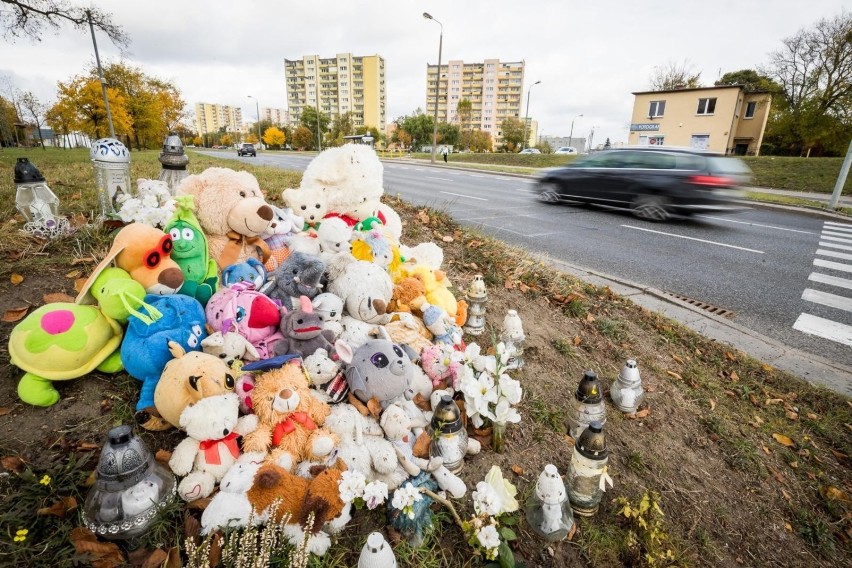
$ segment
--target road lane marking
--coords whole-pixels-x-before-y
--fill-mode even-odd
[[[847,325],[808,314],[800,314],[799,318],[795,321],[793,328],[804,333],[824,338],[839,343],[852,346],[852,326]]]
[[[424,176],[423,175],[424,179],[429,179],[441,181],[446,181],[451,182],[456,181],[456,180],[449,178],[444,178],[429,176]]]
[[[824,229],[821,234],[824,236],[843,237],[848,239],[852,237],[852,233],[846,232],[835,232],[834,228],[831,230]]]
[[[848,243],[852,244],[852,239],[846,239],[837,237],[827,236],[823,233],[820,238],[823,239],[837,242]]]
[[[526,233],[515,231],[504,227],[491,225],[484,223],[479,223],[479,225],[492,228],[496,230],[509,232],[523,237],[527,237],[530,236]]]
[[[439,192],[441,193],[461,197],[478,200],[484,201],[488,201],[487,199],[468,195],[449,192],[443,191]]]
[[[781,227],[757,223],[736,220],[720,217],[705,215],[700,215],[700,217],[710,219],[718,220],[732,223],[743,224],[758,227],[775,229],[785,231],[807,234],[816,234],[812,231],[800,230]]]
[[[837,295],[812,289],[804,289],[801,299],[807,301],[846,311],[852,312],[852,298]]]
[[[841,253],[839,252],[827,250],[819,249],[816,252],[816,254],[844,260],[852,260],[852,254]]]
[[[725,247],[760,254],[764,254],[764,251],[757,250],[708,240],[691,237],[669,233],[628,225],[621,225],[622,227],[653,233],[679,238]]]
[[[821,241],[820,240],[819,245],[820,246],[839,249],[844,250],[848,250],[852,251],[852,246],[843,245],[829,242],[825,242]]]
[[[847,289],[852,289],[852,279],[842,278],[814,272],[809,275],[809,280]]]
[[[852,273],[852,265],[840,263],[818,259],[813,260],[813,265],[816,266],[832,269],[840,271]]]
[[[852,231],[852,225],[826,221],[824,224],[829,226],[830,229],[835,230],[839,230]]]
[[[484,175],[476,174],[466,174],[470,177],[475,177],[480,178],[485,177]]]

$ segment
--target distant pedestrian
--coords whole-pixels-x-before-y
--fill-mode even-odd
[[[441,153],[443,157],[444,162],[446,163],[448,162],[448,158],[449,150],[447,146],[444,146],[441,151]]]

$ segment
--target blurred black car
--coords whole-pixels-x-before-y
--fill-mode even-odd
[[[245,156],[249,155],[256,158],[256,150],[252,143],[244,143],[239,146],[238,151],[238,156]]]
[[[743,194],[739,187],[750,179],[751,171],[742,160],[697,150],[654,147],[632,147],[607,150],[578,158],[565,167],[548,170],[537,182],[538,198],[545,202],[577,201],[631,210],[638,218],[654,221],[664,221],[675,215],[687,216],[697,212],[730,211],[742,208],[735,202]]]

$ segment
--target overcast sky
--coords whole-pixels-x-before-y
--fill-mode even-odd
[[[190,109],[200,101],[241,106],[248,122],[256,117],[253,95],[262,106],[287,108],[283,61],[314,53],[324,57],[346,52],[361,55],[380,54],[386,61],[388,120],[425,106],[425,65],[437,63],[439,25],[422,17],[425,10],[444,25],[443,62],[453,59],[475,62],[490,58],[526,62],[524,98],[531,83],[542,81],[532,89],[529,114],[540,123],[540,134],[567,136],[575,116],[574,137],[587,136],[595,126],[595,142],[626,141],[633,100],[631,92],[649,89],[649,76],[655,65],[688,60],[704,84],[711,84],[724,72],[765,64],[769,52],[779,47],[782,39],[822,18],[852,10],[852,0],[667,0],[611,0],[603,2],[564,0],[394,0],[355,1],[191,0],[150,0],[126,2],[96,0],[92,3],[114,14],[114,21],[124,27],[132,40],[124,60],[177,85]],[[13,44],[0,40],[0,80],[5,75],[17,89],[34,92],[43,102],[54,102],[57,83],[82,72],[94,59],[90,34],[66,27],[57,36],[49,32],[40,43],[22,39]],[[103,34],[97,35],[102,61],[118,61],[122,56]]]

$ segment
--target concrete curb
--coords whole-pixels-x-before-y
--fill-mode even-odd
[[[829,389],[846,396],[852,396],[852,368],[784,345],[780,342],[721,317],[706,312],[685,302],[672,297],[657,289],[547,257],[539,257],[558,269],[587,282],[600,286],[607,286],[614,292],[629,299],[641,307],[673,319],[708,338],[725,343],[755,358],[812,383]]]

